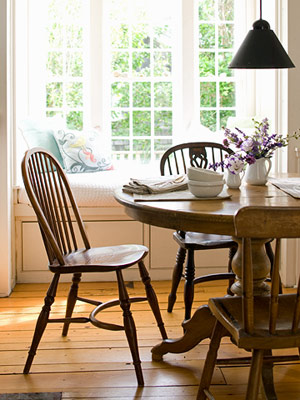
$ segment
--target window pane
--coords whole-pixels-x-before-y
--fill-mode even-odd
[[[219,11],[219,16],[220,20],[233,20],[234,18],[234,0],[221,0],[223,1],[219,1],[218,7]]]
[[[148,52],[134,52],[132,55],[132,62],[133,76],[144,77],[146,77],[150,76],[150,53]]]
[[[220,106],[223,107],[234,107],[235,105],[235,84],[232,82],[220,82]]]
[[[154,103],[155,107],[171,107],[172,105],[172,83],[170,82],[159,82],[154,84]]]
[[[133,140],[133,149],[137,154],[135,155],[136,159],[138,154],[138,159],[142,161],[150,160],[151,156],[151,141],[147,139],[143,140]]]
[[[154,48],[170,48],[171,46],[171,27],[167,25],[162,25],[164,26],[155,26],[154,29],[154,45],[153,43]]]
[[[221,110],[220,113],[220,128],[225,127],[226,127],[227,121],[229,117],[234,117],[236,114],[237,113],[233,110]]]
[[[117,82],[111,84],[111,103],[112,107],[129,107],[129,83]]]
[[[155,52],[154,55],[154,76],[158,76],[160,77],[164,76],[166,77],[171,75],[172,69],[172,57],[170,52]]]
[[[219,40],[218,38],[220,48],[233,48],[234,41],[234,36],[233,25],[231,24],[220,24],[218,30],[218,34]]]
[[[214,82],[201,82],[200,85],[200,106],[203,107],[216,107],[216,83]]]
[[[52,25],[47,28],[48,37],[48,41],[49,47],[54,48],[61,48],[63,45],[63,25],[58,23],[53,23]]]
[[[112,150],[117,152],[122,151],[129,151],[130,149],[130,144],[129,140],[119,139],[113,139],[112,142]]]
[[[218,58],[219,68],[219,76],[222,77],[226,76],[228,77],[233,76],[233,70],[229,69],[228,66],[229,65],[231,61],[233,56],[232,52],[219,52]]]
[[[70,19],[78,19],[83,12],[83,5],[82,0],[65,0],[65,4],[63,4],[63,7],[65,7],[65,10]],[[57,2],[60,0],[56,0]]]
[[[49,117],[53,117],[57,116],[58,117],[63,118],[63,114],[62,112],[54,111],[49,111],[45,113],[47,114],[46,115],[47,119]]]
[[[76,83],[71,83],[67,84],[67,88],[66,95],[67,105],[70,107],[82,107],[83,105],[83,86],[82,82],[74,82]]]
[[[172,140],[170,139],[156,139],[154,142],[154,148],[156,152],[160,152],[161,155],[169,148],[172,146]]]
[[[213,48],[215,45],[215,28],[214,24],[200,24],[199,29],[199,47],[202,48]]]
[[[63,73],[63,53],[61,52],[49,52],[48,55],[47,70],[50,76],[61,76]]]
[[[112,62],[111,66],[113,73],[114,71],[114,76],[120,76],[122,73],[122,76],[126,76],[128,74],[129,70],[129,53],[127,52],[113,52],[112,55]],[[126,75],[123,74],[126,73]]]
[[[154,124],[155,132],[155,136],[171,136],[172,134],[172,111],[155,111],[155,117],[154,115],[155,120]]]
[[[83,128],[83,112],[79,111],[71,111],[73,112],[69,112],[66,117],[67,126],[69,129],[78,130],[82,130]]]
[[[216,130],[216,111],[200,111],[200,121],[202,125],[208,128],[212,131],[215,132]]]
[[[149,82],[134,82],[133,85],[133,107],[150,107],[151,105],[151,83]]]
[[[150,30],[149,26],[144,24],[140,24],[133,27],[132,36],[132,47],[135,48],[150,48]]]
[[[112,134],[114,136],[129,136],[129,113],[127,112],[117,112],[113,111],[112,114],[112,120],[111,124]]]
[[[151,134],[151,112],[149,111],[133,111],[133,135],[136,136],[150,136]]]
[[[126,24],[121,24],[114,27],[111,27],[111,46],[114,48],[127,48],[129,45],[129,40],[128,25]]]
[[[68,25],[66,28],[66,44],[68,48],[82,48],[83,42],[83,28],[80,26],[72,25]]]
[[[210,76],[214,76],[215,74],[215,53],[213,52],[200,52],[199,55],[199,76],[204,77]]]
[[[198,14],[199,20],[210,20],[214,19],[215,12],[215,8],[214,5],[215,1],[213,0],[200,0],[199,3]]]
[[[62,107],[63,103],[63,83],[61,82],[55,82],[47,84],[46,89],[46,101],[47,107]]]
[[[83,62],[82,53],[80,52],[67,52],[66,59],[66,73],[68,76],[77,77],[82,77],[83,75]]]

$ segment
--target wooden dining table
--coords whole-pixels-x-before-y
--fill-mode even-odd
[[[238,244],[238,249],[232,263],[232,269],[236,276],[236,280],[231,289],[233,293],[240,294],[242,289],[241,278],[241,256],[239,239],[235,238],[234,215],[240,209],[247,206],[290,207],[299,207],[300,201],[268,182],[265,186],[254,186],[243,183],[239,189],[226,189],[230,197],[225,199],[205,199],[158,201],[135,201],[134,195],[123,193],[121,189],[115,193],[116,200],[124,206],[127,214],[135,220],[151,225],[177,230],[199,232],[213,234],[230,235]],[[166,353],[182,353],[191,349],[204,339],[210,337],[215,321],[207,305],[203,305],[198,308],[190,319],[183,322],[183,336],[177,339],[166,339],[152,348],[152,356],[154,360],[161,360]],[[265,252],[265,244],[267,240],[253,239],[252,248],[254,289],[256,294],[268,293],[269,289],[266,279],[270,271],[270,261]],[[295,174],[282,174],[274,178],[284,178],[295,177]]]
[[[199,232],[212,234],[231,235],[238,244],[238,250],[233,260],[232,267],[236,277],[236,281],[231,289],[233,293],[237,294],[241,293],[241,259],[239,239],[234,237],[235,232],[234,223],[234,215],[240,209],[247,206],[298,207],[300,203],[300,199],[295,198],[268,182],[265,186],[254,186],[243,183],[239,189],[226,189],[230,197],[225,199],[206,199],[158,201],[135,201],[134,196],[118,190],[115,194],[116,200],[124,206],[127,214],[135,220],[151,225],[177,230]],[[168,339],[152,348],[153,358],[159,359],[168,352],[177,353],[188,351],[203,339],[209,337],[214,321],[207,306],[199,307],[190,320],[183,323],[184,333],[182,338],[174,340]],[[267,293],[270,288],[265,281],[270,271],[270,261],[266,254],[264,245],[266,240],[258,239],[253,242],[253,259],[254,269],[253,273],[255,293],[260,294]],[[284,178],[295,177],[295,174],[281,174],[274,178]]]

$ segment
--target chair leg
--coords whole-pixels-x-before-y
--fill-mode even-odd
[[[266,398],[269,400],[277,400],[277,396],[275,390],[274,384],[273,369],[273,365],[274,365],[272,361],[268,362],[263,361],[262,372],[262,381],[265,394]],[[272,356],[272,350],[270,349],[266,349],[268,350],[264,350],[264,357],[268,356]]]
[[[237,247],[235,246],[234,246],[229,249],[229,256],[228,267],[228,271],[229,273],[232,272],[232,262],[233,258],[237,251]],[[232,296],[235,294],[231,291],[231,287],[234,283],[234,278],[230,279],[229,279],[227,291],[227,294]]]
[[[148,272],[142,260],[138,264],[141,278],[143,283],[144,283],[147,297],[148,301],[153,313],[157,323],[157,325],[161,333],[163,339],[167,339],[167,335],[161,315],[158,302],[157,297],[153,288],[151,284],[151,280]]]
[[[263,360],[264,350],[262,349],[258,350],[254,349],[252,352],[252,357],[249,377],[248,382],[246,400],[257,400],[258,396],[260,381],[262,370]]]
[[[191,318],[191,312],[194,296],[194,283],[195,273],[194,254],[194,250],[189,249],[188,252],[187,261],[185,269],[185,282],[184,291],[185,313],[185,320],[187,320]]]
[[[206,358],[202,374],[198,392],[197,396],[197,400],[206,400],[207,397],[204,391],[208,391],[210,386],[215,366],[217,358],[218,349],[219,349],[222,337],[226,335],[227,332],[223,325],[217,321],[216,321],[211,340],[208,352]]]
[[[73,274],[72,283],[69,293],[67,303],[65,318],[71,318],[75,305],[77,299],[78,291],[78,286],[81,280],[81,273],[77,273],[79,274]],[[65,322],[63,326],[62,336],[67,336],[67,335],[69,328],[70,322]]]
[[[177,296],[176,295],[178,287],[179,284],[182,277],[183,271],[183,267],[186,255],[186,249],[179,247],[176,258],[176,263],[173,270],[172,281],[172,285],[170,293],[168,299],[168,312],[172,312],[174,304],[175,304]]]
[[[117,276],[119,293],[120,305],[123,311],[123,315],[124,327],[127,339],[131,353],[138,383],[139,386],[144,386],[144,382],[139,354],[135,324],[130,310],[130,302],[128,294],[125,285],[121,270],[116,271]]]
[[[39,344],[48,322],[52,304],[54,303],[56,293],[59,280],[60,274],[55,274],[50,285],[48,289],[47,294],[44,300],[44,305],[39,315],[36,325],[34,334],[31,345],[26,362],[23,372],[24,374],[28,374]]]

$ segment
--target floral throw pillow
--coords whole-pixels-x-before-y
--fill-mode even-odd
[[[101,142],[99,133],[96,131],[72,131],[58,130],[54,135],[62,157],[64,162],[65,168],[67,173],[81,173],[101,171],[105,170],[112,169],[111,159],[104,152],[103,146]]]

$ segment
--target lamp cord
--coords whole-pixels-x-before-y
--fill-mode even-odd
[[[262,19],[262,0],[260,0],[260,19]]]

